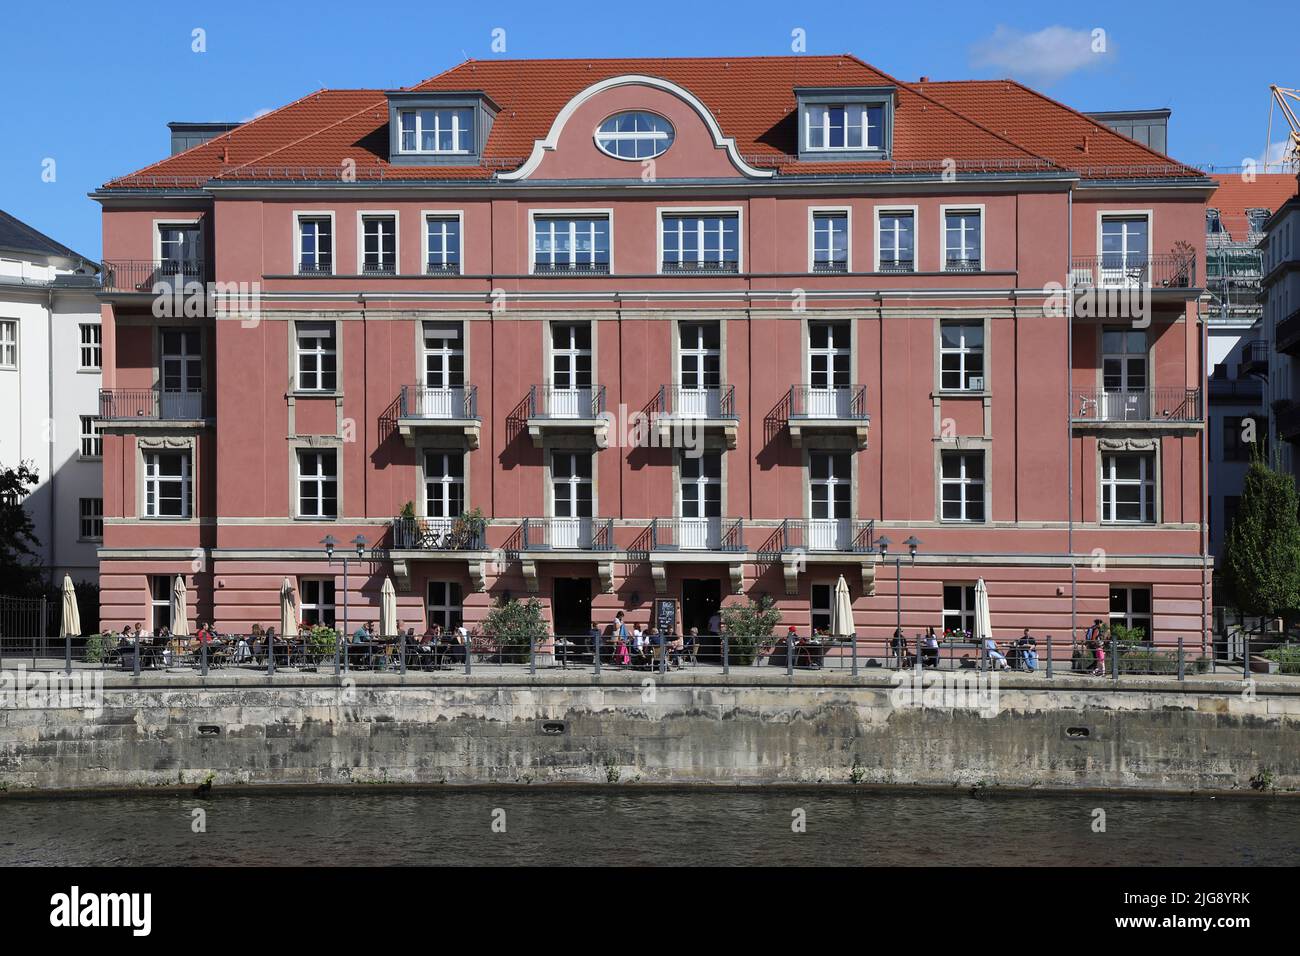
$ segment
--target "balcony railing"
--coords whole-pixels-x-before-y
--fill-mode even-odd
[[[439,262],[427,261],[425,267],[425,274],[433,276],[454,276],[460,274],[460,264],[457,262]]]
[[[945,260],[944,270],[948,272],[979,272],[982,268],[982,264],[981,259],[977,258],[950,257]]]
[[[767,542],[760,548],[760,553],[771,557],[792,552],[832,552],[861,554],[874,552],[874,522],[870,520],[838,519],[785,519]]]
[[[824,387],[802,384],[791,387],[789,397],[789,417],[799,419],[860,421],[868,418],[866,403],[866,387],[862,385]]]
[[[848,269],[848,264],[846,259],[835,259],[833,260],[820,260],[814,261],[812,270],[814,274],[828,274],[847,273]]]
[[[1240,366],[1243,373],[1256,372],[1267,372],[1269,365],[1269,347],[1267,341],[1257,339],[1249,342],[1243,347]]]
[[[390,261],[388,262],[372,262],[364,263],[361,270],[362,276],[396,276],[397,272],[396,261]]]
[[[708,518],[655,518],[650,525],[649,532],[651,551],[680,550],[697,550],[739,552],[745,551],[743,518],[712,517]]]
[[[735,403],[735,387],[731,385],[707,386],[698,388],[678,385],[661,385],[658,406],[661,414],[673,417],[707,419],[738,419]]]
[[[1158,387],[1153,389],[1113,391],[1101,389],[1076,390],[1071,411],[1075,422],[1163,422],[1192,423],[1202,421],[1201,390],[1178,387]]]
[[[206,264],[201,260],[185,262],[162,260],[120,260],[103,262],[101,289],[106,292],[152,292],[160,288],[167,291],[193,283],[206,281],[207,275]]]
[[[315,276],[319,277],[323,276],[327,277],[333,275],[333,267],[331,263],[325,262],[308,263],[299,261],[296,267],[296,274],[302,276]]]
[[[613,551],[613,519],[571,517],[532,517],[524,519],[521,530],[522,550],[527,551],[577,550],[584,551]]]
[[[1072,261],[1071,282],[1075,289],[1095,288],[1150,288],[1187,289],[1195,286],[1196,276],[1195,255],[1174,253],[1150,256],[1140,255],[1104,254],[1086,257],[1075,257]]]
[[[703,262],[663,261],[661,265],[661,272],[665,274],[707,275],[712,274],[735,274],[739,272],[739,260],[724,260],[712,262]]]
[[[610,266],[609,262],[601,263],[552,263],[534,262],[533,269],[533,275],[605,276],[610,274]]]
[[[404,419],[438,420],[477,419],[477,387],[473,385],[459,387],[439,388],[403,384],[400,399],[400,417]]]
[[[397,550],[412,550],[446,552],[451,551],[486,551],[486,529],[480,522],[477,527],[463,518],[399,517],[392,520],[392,549]]]
[[[1276,324],[1274,334],[1275,348],[1280,352],[1290,355],[1294,355],[1300,352],[1300,307]]]
[[[571,388],[547,384],[531,385],[528,402],[528,417],[540,419],[569,419],[588,420],[597,418],[605,409],[605,385],[597,385]]]
[[[909,258],[905,259],[901,259],[883,260],[880,261],[878,271],[882,273],[910,273],[914,272],[914,260]]]
[[[100,389],[100,418],[109,421],[142,420],[186,420],[193,421],[203,419],[204,395],[203,391],[164,391],[157,387],[150,388]]]

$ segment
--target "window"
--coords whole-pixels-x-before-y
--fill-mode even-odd
[[[552,480],[554,515],[558,518],[590,518],[592,514],[592,457],[590,453],[554,452],[552,459]]]
[[[465,511],[464,454],[457,452],[426,452],[424,459],[425,513],[428,518],[454,519]]]
[[[199,277],[201,231],[198,223],[159,225],[160,274],[171,276],[179,276],[195,279]]]
[[[395,275],[397,270],[396,251],[396,218],[390,215],[371,215],[362,217],[362,274],[367,275]]]
[[[674,134],[671,124],[664,118],[653,113],[635,111],[615,114],[601,123],[597,130],[595,141],[600,150],[613,157],[628,160],[653,158],[662,154],[672,145]]]
[[[298,451],[298,516],[304,518],[336,518],[338,510],[337,451],[331,450]]]
[[[1152,616],[1151,593],[1150,588],[1140,587],[1112,586],[1110,590],[1110,604],[1109,623],[1113,633],[1115,627],[1120,626],[1131,629],[1140,628],[1142,632],[1140,640],[1149,643],[1152,638]]]
[[[882,272],[913,272],[915,267],[914,236],[914,214],[910,211],[881,211],[879,215],[877,244],[879,259],[878,270]]]
[[[833,587],[829,584],[813,584],[811,588],[810,613],[812,632],[817,633],[824,631],[828,632],[831,626],[833,593]]]
[[[330,216],[300,216],[298,220],[299,241],[298,274],[317,274],[328,275],[333,273],[333,245],[332,238],[333,222]]]
[[[461,222],[458,216],[427,216],[426,221],[426,274],[459,274],[461,261]]]
[[[335,583],[333,579],[308,579],[301,580],[301,593],[300,610],[302,624],[306,626],[316,626],[335,627]]]
[[[304,322],[296,325],[297,349],[297,389],[301,391],[313,391],[332,392],[336,390],[337,376],[337,358],[334,323],[322,323]]]
[[[975,631],[975,584],[944,584],[943,589],[943,630],[945,634],[954,633],[968,635],[973,635]]]
[[[806,141],[805,148],[809,150],[880,150],[883,144],[884,107],[879,105],[851,104],[818,104],[807,106],[805,116]]]
[[[160,334],[160,415],[166,420],[194,420],[202,417],[202,335],[198,329],[161,329]]]
[[[102,368],[102,347],[101,343],[102,327],[97,323],[79,325],[80,339],[80,369],[98,371]]]
[[[606,216],[575,218],[539,217],[534,220],[534,243],[533,270],[535,274],[580,272],[606,274],[610,273],[610,237],[609,220]]]
[[[462,588],[460,583],[430,580],[427,585],[427,622],[429,626],[438,625],[445,632],[453,630],[462,624]]]
[[[1102,521],[1109,523],[1151,523],[1155,521],[1155,458],[1153,454],[1137,453],[1105,454],[1102,459]]]
[[[18,331],[17,320],[11,319],[1,319],[0,324],[0,368],[7,369],[17,369],[18,365],[17,340]]]
[[[1266,208],[1247,208],[1246,213],[1248,225],[1248,231],[1251,233],[1263,233],[1266,224],[1271,214],[1270,210]]]
[[[848,548],[852,502],[851,458],[848,452],[814,452],[809,454],[809,526],[807,546],[814,551],[843,550]]]
[[[681,459],[680,479],[681,515],[684,519],[700,519],[721,517],[722,474],[721,453],[710,452],[693,457],[683,453]]]
[[[1222,424],[1222,461],[1250,461],[1253,450],[1263,445],[1268,433],[1267,419],[1262,415],[1224,416]]]
[[[151,575],[150,580],[150,625],[152,634],[157,635],[163,627],[171,628],[171,602],[172,580],[169,575]]]
[[[188,519],[191,514],[192,463],[190,451],[147,452],[144,456],[145,496],[144,516],[148,518],[171,518]]]
[[[462,342],[462,326],[458,323],[426,322],[422,326],[424,357],[424,379],[423,384],[426,389],[457,389],[464,387],[464,350]]]
[[[977,210],[947,210],[945,214],[944,243],[944,271],[969,272],[978,272],[982,267],[982,237],[981,212]]]
[[[682,322],[679,327],[679,376],[682,393],[693,393],[720,388],[721,374],[720,324],[716,322]],[[682,394],[680,404],[684,406],[705,401],[697,396]],[[690,413],[691,409],[683,407],[683,413]]]
[[[984,451],[943,451],[941,455],[941,484],[942,520],[949,521],[980,522],[985,521],[985,506]]]
[[[1108,216],[1102,218],[1102,268],[1104,273],[1116,273],[1109,278],[1120,278],[1133,271],[1145,269],[1148,256],[1149,220],[1144,216]]]
[[[82,540],[103,540],[103,498],[79,498],[80,530],[79,535]]]
[[[663,215],[662,224],[662,247],[663,253],[662,272],[739,272],[739,220],[737,215]]]
[[[80,419],[80,458],[101,458],[103,454],[103,441],[101,428],[96,417],[82,415]]]
[[[552,383],[555,390],[590,389],[592,382],[591,324],[585,323],[554,323],[551,328],[552,366]]]
[[[468,108],[451,109],[416,109],[399,111],[400,133],[400,150],[405,153],[435,153],[466,154],[472,152],[474,147],[474,127],[473,110]]]
[[[813,214],[812,265],[812,272],[848,272],[848,214],[844,212],[818,212]]]
[[[984,366],[984,329],[982,323],[965,323],[940,321],[940,388],[944,390],[960,390],[983,391],[985,387]]]
[[[1206,229],[1207,235],[1221,235],[1224,231],[1219,209],[1209,208],[1206,212]]]

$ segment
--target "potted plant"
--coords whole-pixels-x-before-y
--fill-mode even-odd
[[[780,613],[771,597],[763,594],[757,601],[751,600],[743,604],[734,604],[722,608],[721,612],[724,634],[727,641],[730,662],[741,666],[751,664],[774,645],[773,631],[780,622]]]
[[[494,602],[482,624],[483,633],[493,639],[503,659],[508,655],[512,660],[528,663],[530,642],[536,641],[536,651],[538,663],[543,663],[544,655],[546,666],[554,662],[554,640],[548,633],[543,606],[538,599],[530,597],[522,601],[515,599]]]

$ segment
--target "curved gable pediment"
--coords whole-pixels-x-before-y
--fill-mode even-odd
[[[655,180],[737,178],[770,178],[775,172],[755,168],[746,163],[737,150],[734,140],[725,136],[709,110],[685,88],[664,79],[640,75],[625,75],[599,81],[574,96],[558,113],[545,139],[535,141],[529,158],[519,169],[497,176],[502,181],[545,180],[643,179],[647,160],[627,160],[610,156],[595,145],[595,133],[600,124],[613,114],[628,111],[645,111],[661,115],[673,125],[673,145],[653,161]]]

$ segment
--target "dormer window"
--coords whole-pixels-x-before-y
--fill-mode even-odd
[[[870,106],[862,104],[834,104],[830,105],[813,105],[808,107],[805,125],[807,139],[805,148],[812,150],[844,150],[881,149],[883,140],[883,106]]]
[[[640,111],[631,111],[614,114],[599,125],[595,139],[599,149],[612,157],[628,160],[650,159],[663,154],[673,143],[674,131],[668,120],[656,114]]]
[[[399,110],[401,137],[400,150],[405,153],[463,154],[473,152],[473,109],[409,109]]]
[[[798,121],[798,151],[800,160],[872,160],[889,158],[891,152],[894,92],[893,87],[856,87],[852,88],[807,88],[795,90]]]

